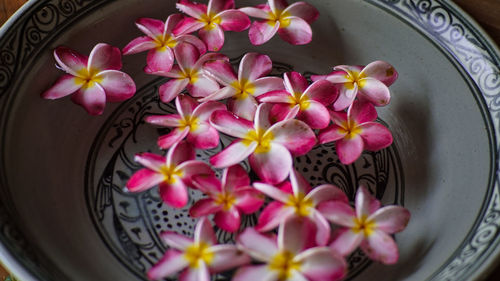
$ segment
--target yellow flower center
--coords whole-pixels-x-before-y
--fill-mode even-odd
[[[157,47],[158,50],[163,51],[164,51],[168,48],[174,48],[177,44],[178,43],[176,39],[168,35],[162,36],[164,35],[160,35],[155,38],[154,39],[156,43]]]
[[[356,233],[363,232],[363,233],[365,237],[369,236],[374,232],[376,228],[376,224],[375,221],[371,220],[367,220],[367,216],[362,216],[360,219],[356,217],[353,219],[355,224],[352,228],[352,231]]]
[[[293,254],[288,251],[281,251],[272,257],[271,261],[269,262],[268,266],[270,270],[278,272],[278,281],[284,281],[288,279],[293,275],[294,271],[300,271],[301,263],[292,259],[294,258]]]
[[[187,79],[185,78],[189,79],[189,83],[192,85],[195,84],[199,77],[199,72],[188,68],[186,68],[183,73],[182,76],[182,78]]]
[[[339,132],[342,134],[346,134],[345,138],[350,139],[354,138],[362,132],[362,128],[358,126],[358,125],[355,121],[351,120],[348,122],[346,121],[342,123],[339,129]]]
[[[302,93],[293,93],[293,98],[292,96],[290,97],[291,103],[291,107],[294,107],[295,105],[299,105],[301,111],[305,110],[310,107],[310,102],[308,97]]]
[[[241,100],[247,98],[249,94],[250,95],[253,95],[255,88],[254,84],[245,79],[241,79],[241,81],[235,81],[231,84],[231,88],[232,87],[237,90],[237,91],[234,97]]]
[[[103,79],[102,77],[98,75],[99,71],[98,69],[91,69],[83,68],[77,72],[77,75],[74,80],[76,84],[81,86],[84,89],[93,87],[96,83],[101,83]]]
[[[297,215],[303,217],[307,217],[310,213],[310,211],[313,206],[314,205],[312,200],[308,198],[309,199],[305,199],[305,194],[301,193],[300,193],[295,196],[293,195],[289,195],[289,199],[286,205],[294,208]]]
[[[269,13],[269,17],[267,23],[272,26],[274,26],[278,21],[280,24],[280,28],[285,28],[289,26],[291,21],[290,20],[288,17],[292,16],[287,12],[277,10],[275,15],[271,10]]]
[[[182,130],[186,128],[187,127],[189,127],[190,132],[193,132],[197,130],[199,126],[199,121],[197,117],[195,116],[189,115],[185,115],[184,118],[179,121],[180,124],[179,129]]]
[[[168,183],[168,184],[172,184],[176,182],[176,180],[175,176],[182,177],[183,173],[182,171],[177,169],[174,165],[166,166],[168,165],[164,165],[160,168],[160,172],[163,174],[164,178],[164,181]]]
[[[233,195],[229,193],[222,193],[218,194],[215,200],[215,203],[223,206],[223,210],[226,211],[230,210],[233,205],[234,205],[236,201],[236,197]]]
[[[208,29],[212,29],[216,27],[216,25],[220,24],[221,22],[221,18],[215,14],[203,14],[199,20],[204,23],[205,23],[205,27],[204,28]]]
[[[214,258],[214,254],[209,245],[203,242],[194,243],[186,248],[184,254],[184,258],[188,261],[190,268],[198,268],[203,261],[206,265],[210,265]]]
[[[269,151],[271,147],[271,143],[274,138],[273,134],[270,132],[262,129],[257,130],[251,130],[242,140],[244,144],[248,146],[249,144],[253,142],[257,142],[258,145],[255,151],[255,153],[265,153]]]
[[[353,71],[349,71],[345,76],[345,78],[349,81],[344,83],[345,87],[349,89],[353,89],[355,84],[357,84],[359,88],[363,88],[363,87],[365,84],[365,79],[364,81],[365,75],[360,73],[361,72]]]

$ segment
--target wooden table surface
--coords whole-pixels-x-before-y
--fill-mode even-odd
[[[500,0],[455,0],[453,1],[473,17],[485,30],[500,47]],[[27,2],[27,0],[0,0],[0,26],[23,4]],[[500,264],[487,280],[490,281],[496,281],[500,280]],[[4,269],[3,270],[0,265],[0,281],[3,281],[8,275]]]

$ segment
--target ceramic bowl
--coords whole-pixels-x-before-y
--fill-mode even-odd
[[[358,184],[365,184],[384,204],[402,204],[413,213],[407,230],[395,236],[401,251],[398,265],[386,266],[371,262],[359,251],[348,258],[350,272],[346,280],[477,280],[485,277],[499,253],[500,202],[498,180],[498,162],[500,103],[499,52],[491,41],[473,21],[452,3],[434,0],[310,0],[320,11],[320,19],[312,25],[314,32],[312,44],[293,47],[276,38],[261,46],[251,46],[246,33],[226,33],[226,43],[221,52],[232,58],[235,65],[244,53],[252,51],[268,54],[274,62],[274,75],[293,70],[305,73],[326,73],[337,64],[366,64],[375,60],[385,60],[394,65],[401,76],[391,88],[393,101],[379,111],[380,118],[393,132],[395,140],[391,147],[376,153],[365,153],[354,165],[340,166],[332,146],[319,146],[307,155],[296,159],[296,166],[313,184],[327,182],[337,184],[352,199]],[[52,50],[62,44],[87,55],[95,44],[102,42],[121,47],[141,33],[134,25],[135,19],[141,17],[164,19],[175,11],[175,1],[160,0],[31,0],[0,30],[0,260],[22,280],[145,280],[145,273],[161,256],[166,248],[159,238],[159,232],[169,229],[188,234],[192,232],[194,221],[187,216],[187,208],[175,210],[163,205],[156,189],[140,194],[131,194],[123,191],[126,181],[139,166],[131,160],[136,152],[157,151],[156,140],[161,131],[142,122],[145,115],[174,111],[173,105],[159,103],[156,90],[165,80],[144,74],[141,69],[145,64],[145,54],[124,57],[124,70],[136,80],[138,91],[133,98],[120,104],[108,104],[102,116],[93,117],[67,99],[51,101],[41,99],[40,94],[51,85],[62,72],[55,67]],[[230,241],[233,236],[217,230],[219,241]],[[199,158],[204,159],[222,148],[197,153]],[[237,7],[254,5],[255,1],[236,1]],[[253,224],[256,217],[246,217],[245,224]],[[193,191],[191,201],[201,196]],[[224,138],[221,147],[230,140]]]

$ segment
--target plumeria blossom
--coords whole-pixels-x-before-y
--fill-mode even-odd
[[[245,266],[238,270],[232,280],[235,281],[253,281],[257,280],[274,281],[333,281],[342,279],[345,275],[346,271],[346,263],[342,257],[327,247],[314,247],[314,227],[306,221],[299,219],[290,219],[280,225],[277,239],[261,234],[253,228],[247,228],[237,239],[238,245],[255,260],[264,264]]]
[[[174,49],[174,53],[178,63],[174,65],[170,71],[153,71],[148,68],[145,69],[146,73],[170,78],[170,80],[159,87],[159,95],[161,102],[168,103],[176,97],[185,89],[194,97],[205,97],[220,89],[218,83],[203,72],[202,66],[208,61],[221,60],[229,61],[229,60],[225,55],[214,53],[208,53],[201,56],[197,48],[188,43],[179,43]]]
[[[211,280],[209,275],[247,264],[251,261],[249,257],[238,249],[235,245],[221,244],[217,244],[217,240],[214,231],[207,218],[203,217],[198,222],[194,231],[194,239],[188,238],[173,232],[165,232],[161,236],[165,243],[170,247],[160,261],[148,271],[147,275],[149,279],[158,280],[175,274],[181,272],[179,276],[179,281],[207,281]]]
[[[192,35],[182,34],[174,35],[173,30],[178,23],[183,19],[183,16],[179,14],[173,14],[168,17],[165,23],[157,19],[145,18],[140,18],[136,21],[136,25],[146,36],[139,37],[133,40],[123,48],[123,54],[126,55],[133,54],[145,51],[148,51],[147,58],[147,68],[151,71],[170,71],[174,62],[174,54],[172,49],[180,42],[186,42],[191,44],[197,48],[200,54],[204,54],[206,51],[206,45],[199,39]]]
[[[207,5],[201,4],[187,0],[179,0],[176,6],[179,10],[190,16],[183,19],[174,30],[174,34],[184,34],[193,32],[199,30],[198,34],[205,43],[210,51],[219,51],[222,47],[224,43],[224,31],[234,31],[239,32],[245,30],[249,27],[251,22],[247,15],[240,11],[234,9],[234,0],[209,0]]]
[[[390,92],[388,87],[394,83],[398,76],[398,74],[394,67],[388,63],[383,61],[375,61],[365,66],[353,66],[343,65],[334,67],[334,71],[327,75],[317,75],[311,77],[313,81],[325,79],[339,86],[340,94],[334,105],[334,110],[337,111],[343,110],[351,105],[356,97],[360,99],[369,101],[376,106],[386,106],[390,101]]]
[[[186,95],[181,95],[176,98],[175,103],[178,114],[160,115],[146,117],[145,121],[152,124],[168,127],[175,127],[172,131],[166,135],[161,136],[158,140],[158,146],[163,149],[167,149],[187,137],[187,141],[195,146],[195,148],[204,149],[215,148],[219,143],[219,135],[216,129],[211,126],[209,122],[209,118],[214,111],[219,110],[225,110],[226,106],[221,103],[213,101],[205,102],[200,104],[190,97]]]
[[[135,155],[135,161],[146,167],[133,174],[126,184],[127,189],[132,192],[141,192],[158,185],[161,198],[164,202],[173,207],[180,208],[186,205],[188,198],[187,185],[191,186],[191,177],[196,174],[198,175],[202,174],[211,175],[213,172],[208,164],[201,161],[195,160],[195,152],[192,146],[186,142],[181,142],[173,145],[167,153],[165,157],[150,153],[143,153]]]
[[[249,30],[249,38],[252,44],[257,45],[263,44],[271,39],[277,33],[285,41],[294,45],[301,45],[309,43],[312,39],[312,32],[310,24],[318,18],[319,14],[318,10],[308,3],[302,2],[298,2],[288,5],[287,0],[268,0],[267,5],[259,5],[256,7],[248,7],[240,8],[240,10],[252,17],[263,19],[263,20],[253,22]]]
[[[303,121],[314,129],[321,129],[327,127],[330,122],[330,116],[327,107],[334,102],[338,95],[338,91],[334,85],[326,80],[320,80],[309,85],[306,79],[300,74],[296,72],[288,72],[284,74],[284,82],[285,90],[273,91],[262,95],[258,97],[259,102],[273,103],[277,103],[273,108],[273,114],[278,121],[287,118],[296,118]]]
[[[245,118],[249,120],[253,120],[258,103],[254,98],[260,95],[275,90],[283,90],[283,79],[276,77],[263,77],[271,72],[272,68],[272,61],[268,56],[256,53],[246,53],[240,63],[237,76],[230,63],[226,61],[221,61],[209,62],[205,64],[204,69],[208,74],[225,86],[202,100],[219,100],[233,97],[228,102],[229,109],[238,116]]]
[[[210,158],[210,163],[216,167],[228,167],[238,163],[249,157],[250,166],[262,180],[271,184],[279,183],[286,179],[292,166],[292,155],[302,155],[308,152],[315,145],[316,141],[315,134],[304,122],[294,119],[284,120],[271,125],[269,121],[269,114],[272,104],[265,104],[260,104],[256,112],[254,123],[243,118],[239,118],[229,111],[215,111],[210,118],[210,122],[218,131],[237,138],[233,143],[220,152]]]
[[[261,232],[266,232],[275,228],[284,221],[292,217],[308,218],[313,222],[316,227],[316,243],[322,246],[326,245],[330,237],[330,226],[328,222],[321,213],[316,210],[316,206],[322,202],[333,200],[338,200],[348,204],[348,198],[338,187],[328,184],[323,184],[312,189],[308,182],[294,169],[290,173],[290,179],[291,185],[287,182],[279,188],[263,183],[254,183],[253,186],[258,190],[275,200],[266,206],[259,217],[258,223],[255,229]]]
[[[329,111],[333,124],[319,132],[318,138],[321,144],[335,141],[336,146],[336,150],[340,161],[345,165],[350,164],[357,160],[365,149],[371,151],[376,151],[387,147],[391,145],[393,141],[392,133],[386,127],[381,124],[374,122],[377,117],[377,113],[375,108],[370,102],[355,101],[352,106],[347,112],[341,112]]]
[[[380,202],[376,199],[362,186],[357,191],[355,202],[355,209],[345,202],[337,201],[324,202],[318,208],[329,221],[342,226],[334,235],[335,237],[330,247],[343,255],[348,255],[360,245],[362,250],[372,259],[387,264],[393,264],[397,262],[399,256],[398,249],[396,244],[390,235],[404,230],[408,223],[410,218],[410,212],[402,206],[387,206],[380,208]]]
[[[192,217],[197,217],[215,214],[214,219],[215,224],[222,229],[233,233],[239,229],[241,220],[241,213],[250,214],[258,211],[264,202],[264,196],[259,192],[250,186],[250,180],[246,171],[239,165],[235,165],[224,169],[221,182],[215,176],[193,176],[193,184],[200,190],[207,194],[209,198],[202,199],[196,202],[192,207],[189,212]]]
[[[134,82],[130,76],[123,72],[119,71],[122,67],[121,54],[119,49],[104,43],[99,43],[92,50],[89,57],[80,54],[66,47],[59,47],[54,50],[54,56],[60,68],[66,72],[53,86],[42,94],[42,98],[49,99],[56,99],[73,94],[71,98],[73,102],[83,107],[90,115],[101,115],[107,101],[114,102],[118,102],[128,99],[134,95],[136,91],[136,87]]]

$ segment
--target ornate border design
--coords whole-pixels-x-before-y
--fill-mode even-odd
[[[19,84],[23,82],[23,74],[29,70],[29,65],[35,61],[38,53],[45,49],[52,39],[57,37],[72,24],[96,9],[115,0],[42,0],[28,2],[29,8],[10,25],[1,36],[0,51],[0,127],[5,128],[9,111],[8,100],[13,98]],[[0,156],[0,240],[2,244],[11,254],[16,256],[20,265],[28,270],[31,276],[20,276],[29,280],[41,279],[46,280],[61,280],[68,279],[49,261],[40,256],[38,251],[23,235],[20,227],[15,223],[16,209],[9,200],[8,188],[2,188],[7,186],[7,175],[4,169],[5,165],[3,157]],[[0,143],[4,142],[5,131],[1,131]],[[5,155],[2,151],[5,147],[0,147],[0,155]]]
[[[451,281],[464,280],[469,280],[480,266],[489,258],[493,251],[500,243],[500,196],[498,176],[499,168],[498,157],[499,145],[497,137],[500,133],[500,60],[498,52],[478,29],[452,5],[445,1],[439,0],[366,0],[408,23],[431,39],[440,48],[444,49],[444,52],[460,71],[471,86],[478,104],[481,109],[489,135],[491,158],[489,186],[482,209],[474,225],[460,246],[450,258],[431,276],[428,280],[447,280]]]
[[[32,6],[29,12],[26,12],[8,31],[3,37],[2,43],[0,46],[0,98],[8,92],[15,86],[16,82],[26,68],[28,64],[32,62],[38,52],[63,30],[76,21],[82,16],[104,3],[113,1],[101,0],[49,0],[47,1],[40,1]]]
[[[441,0],[363,0],[381,8],[411,25],[434,41],[460,70],[475,92],[478,104],[483,110],[486,125],[490,133],[491,167],[490,187],[482,210],[473,228],[458,250],[431,279],[436,280],[465,280],[472,276],[477,268],[490,257],[493,251],[500,242],[499,236],[500,222],[500,197],[498,178],[498,142],[497,137],[500,131],[500,72],[498,68],[500,61],[498,52],[476,27],[451,4]],[[42,0],[33,3],[2,36],[0,48],[0,98],[2,109],[0,119],[4,125],[9,110],[6,110],[6,100],[14,95],[16,86],[23,74],[35,59],[39,51],[74,22],[102,5],[113,2],[113,0]],[[50,280],[37,264],[30,262],[33,258],[28,242],[20,236],[20,232],[14,224],[15,208],[7,203],[8,194],[1,194],[0,199],[0,220],[2,227],[0,231],[0,239],[10,252],[18,256],[20,263],[41,279]],[[4,170],[0,167],[0,186],[6,186],[7,176]],[[23,245],[18,248],[11,245]],[[5,192],[6,188],[0,191]]]

